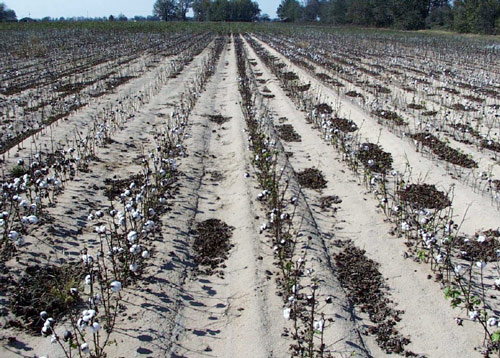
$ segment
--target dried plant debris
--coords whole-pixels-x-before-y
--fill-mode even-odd
[[[217,171],[212,171],[208,173],[210,176],[210,180],[213,182],[219,182],[225,179],[225,177],[221,172]]]
[[[373,112],[377,117],[390,121],[399,126],[405,125],[406,123],[397,113],[392,111],[381,109],[380,109]]]
[[[374,85],[370,85],[371,88],[376,89],[374,90],[378,93],[384,94],[388,94],[392,92],[391,91],[389,88],[382,86],[378,84]]]
[[[106,186],[104,190],[104,194],[110,201],[118,197],[134,183],[136,187],[137,186],[143,186],[143,175],[137,174],[125,179],[112,179],[108,178],[103,181]]]
[[[291,71],[283,73],[283,78],[288,81],[294,81],[299,79],[298,75],[295,73]]]
[[[500,152],[500,143],[490,139],[483,139],[481,142],[481,147],[484,148],[497,152]]]
[[[400,199],[408,205],[417,210],[430,209],[441,210],[451,205],[451,202],[445,193],[438,190],[435,185],[425,184],[410,184],[403,190],[399,192]]]
[[[347,133],[350,132],[354,132],[359,129],[358,128],[357,124],[351,120],[344,118],[337,118],[339,117],[332,119],[332,126],[334,129],[338,129],[339,131]]]
[[[486,231],[475,234],[473,238],[465,237],[457,237],[457,244],[456,248],[459,250],[460,258],[473,262],[477,262],[481,261],[488,262],[496,262],[498,253],[500,249],[500,230],[488,230]]]
[[[332,77],[325,73],[316,73],[316,75],[319,79],[332,85],[338,87],[344,87],[344,85],[338,81],[332,78]]]
[[[360,145],[360,148],[357,154],[358,159],[362,162],[365,167],[369,170],[376,173],[385,173],[392,168],[393,159],[391,153],[383,151],[379,145],[372,143],[364,143]]]
[[[450,125],[450,127],[451,127],[458,130],[459,131],[466,134],[469,134],[477,138],[481,138],[481,136],[479,132],[475,129],[470,126],[471,125],[459,123],[455,123]]]
[[[328,196],[322,197],[320,199],[320,208],[323,210],[327,210],[325,209],[331,208],[332,204],[338,204],[342,203],[342,201],[339,197],[335,195],[330,195],[332,196]]]
[[[209,120],[219,125],[221,125],[227,122],[231,119],[231,117],[227,117],[220,115],[222,114],[218,114],[216,115],[208,115]]]
[[[301,142],[301,136],[297,133],[292,125],[288,124],[284,124],[275,127],[279,137],[283,140],[287,142]]]
[[[466,106],[460,103],[457,103],[452,105],[451,104],[450,108],[455,110],[458,111],[462,111],[466,112],[470,111],[474,111],[475,109],[469,106]]]
[[[299,184],[303,187],[317,190],[327,188],[327,182],[324,178],[323,174],[318,169],[312,168],[308,168],[301,172],[297,173]]]
[[[351,97],[355,98],[357,97],[364,98],[363,95],[355,91],[349,91],[345,93],[345,95]]]
[[[315,106],[315,110],[320,114],[329,114],[333,113],[333,110],[331,106],[325,103],[322,103]]]
[[[426,112],[422,112],[423,117],[424,116],[431,117],[437,115],[438,112],[436,111],[424,111]]]
[[[426,107],[424,105],[413,103],[409,103],[411,104],[408,104],[407,108],[409,109],[420,110],[424,110]]]
[[[393,308],[394,304],[388,296],[384,278],[378,269],[379,264],[369,259],[365,255],[365,251],[360,249],[353,245],[351,241],[343,242],[338,241],[338,245],[342,247],[342,251],[334,255],[335,264],[338,271],[340,283],[347,291],[348,297],[352,303],[364,313],[368,314],[370,321],[376,325],[367,327],[366,333],[375,335],[377,343],[387,354],[396,353],[405,356],[418,356],[415,354],[405,350],[405,346],[410,343],[410,339],[399,334],[396,325],[401,319],[402,312]]]
[[[23,327],[33,332],[39,334],[44,322],[40,317],[40,312],[45,311],[52,317],[57,319],[65,315],[71,309],[77,306],[81,301],[79,294],[79,285],[83,281],[84,273],[83,268],[77,264],[67,265],[61,266],[28,266],[24,274],[14,286],[10,288],[11,293],[9,301],[9,307],[13,313],[24,321]]]
[[[297,91],[300,92],[305,92],[309,90],[311,86],[311,84],[304,84],[306,85],[301,85],[297,87]]]
[[[195,234],[195,238],[193,246],[195,253],[195,260],[198,265],[203,266],[203,270],[199,268],[200,271],[210,275],[214,273],[217,268],[227,259],[230,250],[233,246],[230,241],[234,228],[230,226],[218,219],[209,219],[196,224]]]
[[[429,148],[435,154],[441,159],[453,164],[466,168],[477,168],[478,164],[472,159],[468,156],[449,146],[444,142],[439,139],[433,135],[428,133],[416,133],[411,136],[414,140]]]

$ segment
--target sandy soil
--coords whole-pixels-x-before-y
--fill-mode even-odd
[[[248,130],[241,107],[242,99],[238,89],[239,79],[234,41],[228,41],[205,90],[199,93],[184,130],[185,155],[178,158],[179,177],[169,198],[168,211],[160,218],[161,230],[152,237],[154,253],[141,278],[122,291],[124,307],[120,312],[109,357],[288,357],[293,340],[289,333],[292,323],[284,317],[284,298],[280,292],[278,268],[271,238],[258,227],[267,220],[265,207],[257,198],[260,191],[249,149]],[[325,348],[335,357],[388,357],[366,330],[371,324],[366,313],[354,308],[341,284],[333,257],[341,251],[338,243],[350,240],[378,264],[394,309],[403,310],[397,331],[412,341],[406,349],[431,357],[449,358],[480,356],[474,350],[482,341],[480,326],[467,321],[460,327],[454,321],[458,314],[444,298],[440,285],[429,278],[430,269],[407,258],[404,242],[389,234],[392,228],[375,199],[342,161],[341,154],[323,140],[319,131],[306,122],[306,116],[279,86],[279,82],[259,59],[250,46],[245,42],[246,54],[256,62],[253,71],[261,73],[261,91],[266,87],[275,96],[263,102],[270,111],[271,125],[290,123],[301,138],[301,142],[279,142],[277,147],[294,154],[280,162],[290,183],[290,194],[299,198],[297,219],[300,254],[306,257],[306,269],[319,279],[318,310],[328,322],[324,330]],[[67,183],[48,214],[55,219],[50,228],[41,225],[31,232],[18,257],[6,263],[17,275],[29,264],[43,265],[57,257],[63,260],[74,260],[83,248],[96,249],[94,226],[87,219],[89,213],[109,204],[102,190],[105,178],[126,178],[140,171],[140,157],[156,146],[154,132],[163,126],[189,89],[210,52],[213,43],[174,77],[158,81],[158,72],[150,72],[60,123],[56,124],[35,139],[29,139],[6,155],[5,168],[12,167],[19,158],[28,158],[34,141],[40,146],[66,142],[73,131],[84,131],[93,114],[144,88],[148,88],[147,100],[138,100],[107,145],[97,149],[98,161],[92,162],[89,173],[78,173],[76,179]],[[482,215],[467,215],[462,229],[469,233],[498,225],[498,211],[482,196],[451,177],[443,164],[416,153],[412,145],[386,129],[360,107],[321,83],[268,46],[263,44],[274,55],[280,58],[307,83],[311,83],[327,102],[340,104],[340,114],[358,123],[363,138],[380,144],[393,155],[395,169],[403,171],[409,160],[415,177],[423,177],[442,188],[455,187],[454,209],[458,222],[468,211]],[[234,228],[230,239],[232,247],[224,264],[212,275],[198,271],[193,250],[194,226],[207,219],[219,219]],[[0,331],[2,357],[64,356],[58,347],[45,338],[10,328]],[[295,173],[308,168],[320,169],[327,181],[326,189],[316,190],[299,187]],[[320,208],[321,198],[334,194],[342,200],[329,209]],[[210,115],[221,115],[229,119],[220,125],[210,120]],[[304,292],[310,289],[312,275],[303,279]],[[166,72],[174,59],[166,59],[160,68]],[[2,295],[0,303],[5,306],[9,297]]]

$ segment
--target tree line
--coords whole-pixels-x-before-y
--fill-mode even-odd
[[[260,9],[257,3],[250,0],[157,0],[154,5],[153,10],[153,14],[166,21],[177,20],[186,20],[187,13],[191,7],[196,21],[242,21],[244,22],[257,20],[260,13]]]
[[[493,34],[500,33],[500,0],[307,0],[303,1],[295,0],[282,0],[277,11],[278,16],[282,21],[297,22],[313,22],[318,21],[326,24],[371,26],[378,27],[391,27],[409,30],[414,30],[439,27],[460,32],[469,32]]]

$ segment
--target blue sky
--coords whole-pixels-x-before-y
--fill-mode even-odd
[[[18,18],[30,16],[34,18],[42,18],[48,16],[55,18],[64,17],[75,17],[80,16],[99,17],[112,15],[118,15],[122,13],[128,17],[136,15],[151,16],[154,0],[88,0],[84,1],[78,0],[1,0],[0,2],[4,2],[8,8],[13,9],[16,13]],[[263,13],[267,13],[272,17],[276,17],[276,9],[282,0],[257,0]]]

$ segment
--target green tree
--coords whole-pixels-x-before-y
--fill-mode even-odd
[[[17,19],[16,13],[12,10],[8,9],[4,3],[0,3],[0,21],[16,21]]]
[[[187,20],[187,13],[189,10],[193,5],[194,0],[178,0],[176,6],[177,17],[180,19],[185,20],[183,21]]]
[[[358,25],[370,25],[372,21],[373,16],[370,5],[366,0],[351,0],[346,14],[347,20],[350,23]]]
[[[316,21],[320,15],[321,5],[319,0],[307,0],[304,9],[303,19],[306,21]]]
[[[194,14],[194,17],[196,21],[209,21],[210,19],[210,15],[211,1],[209,0],[195,0],[192,6]]]
[[[250,0],[233,0],[229,2],[230,15],[228,21],[242,21],[246,22],[253,21],[257,20],[260,13],[259,7],[257,3]]]
[[[303,8],[298,0],[282,0],[277,10],[277,15],[282,21],[293,22],[300,20],[302,17]]]
[[[426,19],[426,27],[431,28],[436,27],[440,27],[451,28],[453,20],[453,15],[452,8],[448,0],[430,0],[429,13]]]
[[[173,0],[156,0],[156,1],[153,7],[153,15],[157,16],[162,20],[166,21],[170,21],[176,18],[177,12],[177,5],[175,1]]]
[[[430,0],[394,0],[393,6],[392,6],[394,14],[394,20],[396,27],[407,30],[412,30],[423,29],[425,26],[425,20],[429,12]]]

